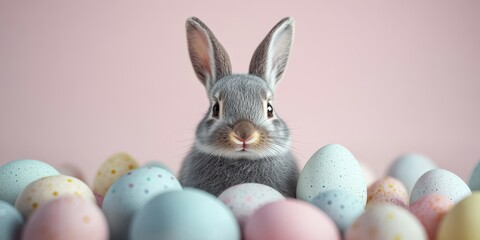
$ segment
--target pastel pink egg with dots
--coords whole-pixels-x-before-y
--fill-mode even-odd
[[[410,206],[410,210],[420,221],[425,228],[430,239],[432,240],[436,239],[436,235],[438,227],[444,216],[455,205],[453,201],[446,196],[437,194],[430,194],[416,201]]]
[[[289,240],[296,239],[300,240],[315,239],[323,239],[336,240],[340,239],[340,234],[334,222],[323,212],[314,206],[306,202],[294,199],[287,199],[267,204],[256,211],[247,221],[245,225],[244,236],[244,240],[264,240],[268,239],[277,240]]]
[[[392,204],[400,207],[407,208],[409,199],[408,193],[405,187],[402,182],[392,177],[385,177],[378,180],[371,185],[367,190],[367,207],[378,204]]]
[[[62,240],[66,239],[73,240],[108,240],[108,226],[104,215],[95,203],[73,196],[64,196],[52,201],[38,209],[32,216],[27,223],[22,234],[22,240]]]
[[[266,204],[276,201],[284,199],[283,195],[276,190],[268,186],[262,184],[254,183],[244,183],[242,184],[236,185],[229,188],[220,194],[218,198],[226,205],[227,205],[234,214],[238,222],[242,226],[248,217],[252,215],[255,210]]]

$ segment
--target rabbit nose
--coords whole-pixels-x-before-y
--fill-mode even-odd
[[[255,142],[258,135],[258,133],[255,129],[254,125],[247,121],[240,121],[234,125],[232,133],[234,138],[236,138],[236,140],[240,140],[240,141],[245,143],[248,142]]]

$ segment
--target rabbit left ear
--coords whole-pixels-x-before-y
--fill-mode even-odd
[[[288,59],[293,41],[294,29],[295,22],[293,18],[289,17],[283,19],[274,27],[260,44],[255,51],[250,64],[249,73],[257,76],[265,80],[272,90],[274,90],[276,85],[280,80],[285,69]]]
[[[206,88],[208,92],[215,82],[223,77],[231,74],[231,66],[229,57],[222,45],[218,41],[207,26],[197,18],[193,17],[186,20],[186,26],[189,54],[193,67],[198,78]]]

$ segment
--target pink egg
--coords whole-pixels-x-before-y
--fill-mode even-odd
[[[63,196],[46,204],[40,208],[31,216],[24,229],[22,236],[22,240],[28,240],[32,239],[39,240],[61,240],[65,239],[74,240],[108,240],[108,226],[104,215],[95,203],[80,198],[75,196]]]
[[[367,207],[376,204],[391,204],[402,207],[407,208],[408,204],[409,197],[406,189],[402,183],[398,180],[392,177],[385,177],[378,180],[370,186],[367,190]]]
[[[253,214],[246,222],[244,240],[290,240],[294,239],[298,240],[321,239],[337,240],[340,239],[339,231],[333,221],[325,214],[320,210],[314,206],[302,201],[293,199],[286,199],[268,204],[262,207]]]
[[[430,239],[432,240],[436,239],[437,229],[444,215],[454,206],[454,202],[446,196],[435,194],[430,194],[416,201],[410,206],[410,210],[420,221],[425,228]]]

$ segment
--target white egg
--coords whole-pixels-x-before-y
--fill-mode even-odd
[[[364,207],[367,199],[367,191],[366,180],[362,170],[359,164],[351,152],[340,144],[329,144],[318,150],[309,160],[304,167],[299,177],[297,188],[297,198],[310,202],[316,196],[322,192],[334,189],[341,189],[346,191],[357,197]]]
[[[442,169],[435,169],[427,172],[419,178],[412,191],[410,199],[411,204],[417,200],[429,194],[433,193],[446,196],[447,197],[454,202],[457,203],[463,199],[471,194],[471,191],[465,182],[459,177],[453,173],[449,171]]]

